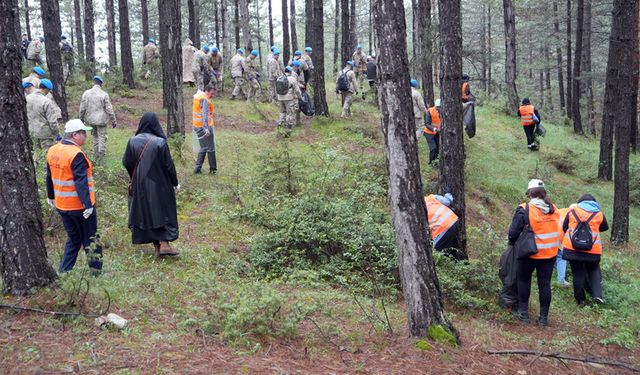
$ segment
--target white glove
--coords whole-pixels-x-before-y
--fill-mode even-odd
[[[87,219],[93,214],[94,210],[94,208],[92,207],[84,210],[82,215],[83,215],[84,218]]]
[[[205,129],[205,137],[209,137],[211,133],[210,133],[209,129]]]
[[[47,199],[47,202],[51,207],[55,208],[55,203],[54,199]]]
[[[176,192],[181,190],[181,186],[179,183],[178,185],[174,187],[174,189]]]

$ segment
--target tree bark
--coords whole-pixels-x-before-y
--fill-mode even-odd
[[[314,52],[313,87],[313,94],[315,110],[316,115],[323,116],[329,116],[329,110],[326,97],[325,79],[324,32],[324,4],[323,0],[310,0],[313,9],[312,13],[312,21],[311,25],[313,29],[312,37],[310,38],[311,46]]]
[[[492,29],[491,6],[490,2],[487,6],[487,43],[488,63],[487,80],[488,78],[487,93],[491,95],[492,89],[492,60],[493,62],[492,53]]]
[[[341,60],[343,60],[339,62],[339,68],[347,62],[345,61],[351,60],[352,52],[351,48],[356,47],[351,45],[350,16],[349,0],[341,0],[341,34]]]
[[[546,101],[548,104],[548,108],[552,113],[554,110],[553,96],[551,90],[551,65],[552,67],[551,58],[551,54],[549,45],[545,43],[544,50],[545,62],[545,66],[544,70],[545,74],[545,83]]]
[[[289,26],[288,11],[288,7],[287,0],[282,0],[282,4],[281,8],[282,14],[283,41],[283,46],[282,57],[285,64],[289,61],[290,57],[290,45]],[[296,1],[294,0],[288,0],[291,1]]]
[[[181,44],[181,13],[180,0],[158,0],[158,6],[160,17],[160,43],[163,77],[163,86],[164,90],[167,94],[166,100],[167,114],[167,136],[171,136],[177,134],[184,136],[185,131],[182,83],[183,79]]]
[[[305,41],[304,46],[312,46],[313,40],[313,35],[312,35],[314,24],[313,25],[314,9],[314,0],[305,0]]]
[[[28,0],[24,0],[25,26],[25,31],[29,40],[31,40],[31,31],[30,24],[29,11],[29,7]]]
[[[481,10],[480,23],[479,46],[480,50],[481,78],[481,85],[482,89],[486,94],[487,88],[487,64],[486,43],[487,39],[486,32],[486,9],[487,5],[483,4]]]
[[[556,51],[557,69],[559,96],[560,108],[564,113],[565,107],[565,102],[564,79],[563,69],[562,46],[562,39],[561,41],[559,22],[560,16],[558,8],[558,2],[557,0],[553,2],[554,20],[554,29],[557,41]]]
[[[112,67],[117,66],[116,38],[115,25],[114,0],[105,0],[105,7],[107,18],[107,36],[108,44],[109,66]]]
[[[574,128],[574,132],[577,134],[583,134],[582,120],[580,103],[581,97],[581,82],[582,46],[584,14],[584,0],[577,0],[576,38],[574,56],[574,62],[572,86],[572,116]]]
[[[189,37],[192,41],[194,46],[199,49],[201,44],[200,39],[199,14],[200,2],[197,0],[188,0],[188,9],[189,33]]]
[[[84,63],[84,43],[82,23],[81,2],[80,0],[74,0],[74,16],[75,22],[76,44],[76,48],[78,55],[78,60],[80,63]]]
[[[291,50],[294,51],[298,50],[297,32],[296,21],[296,17],[295,0],[291,0],[290,2],[289,0],[290,10],[289,16],[290,20],[290,26],[291,46]]]
[[[423,90],[423,96],[428,106],[434,105],[434,96],[432,58],[433,58],[431,34],[431,7],[430,0],[417,0],[417,30],[419,58],[417,62],[420,66],[420,72]]]
[[[52,93],[56,103],[60,109],[62,119],[66,122],[69,118],[66,99],[62,61],[62,56],[60,47],[61,33],[60,9],[58,0],[40,0],[43,30],[46,42],[45,44],[46,60],[50,76],[54,86]]]
[[[240,35],[240,26],[239,5],[239,0],[235,0],[234,3],[234,10],[235,40],[236,49],[237,49],[241,48]]]
[[[339,44],[340,28],[340,0],[335,0],[335,12],[334,25],[335,33],[334,38],[333,61],[333,70],[336,71],[339,69],[338,62],[338,56],[340,52]]]
[[[0,177],[0,271],[3,281],[3,294],[25,295],[31,293],[34,288],[45,287],[55,282],[56,274],[48,261],[43,235],[42,214],[38,199],[35,170],[31,150],[31,139],[28,131],[25,99],[20,87],[21,55],[17,37],[20,33],[18,0],[2,0],[0,4],[0,88],[0,114],[0,168],[1,172]]]
[[[515,18],[513,0],[503,0],[505,32],[505,82],[507,87],[508,103],[508,109],[510,113],[515,113],[519,105],[519,99],[516,84],[516,35]]]
[[[438,324],[453,329],[445,316],[440,289],[432,256],[426,208],[422,193],[422,186],[409,84],[407,47],[405,35],[406,31],[403,2],[399,0],[375,0],[373,4],[375,34],[379,43],[380,53],[379,60],[381,127],[384,133],[386,157],[388,172],[388,193],[398,249],[398,259],[401,283],[406,303],[410,333],[415,336],[424,336],[431,325]]]
[[[629,131],[633,118],[637,116],[636,99],[638,86],[631,81],[638,76],[634,70],[638,56],[634,56],[636,49],[631,46],[637,39],[637,35],[632,35],[637,31],[634,25],[637,16],[638,8],[638,0],[614,0],[613,16],[606,79],[605,98],[614,99],[610,102],[605,102],[605,112],[611,112],[612,125],[615,130],[615,158],[614,207],[611,242],[615,244],[621,244],[628,241],[629,217]]]
[[[592,26],[592,0],[584,0],[584,10],[582,48],[582,60],[581,75],[583,78],[583,84],[581,85],[586,96],[587,103],[586,108],[586,127],[589,134],[596,136],[595,119],[594,98],[592,72],[591,44]]]
[[[247,50],[247,54],[253,49],[252,40],[252,32],[250,22],[250,15],[248,5],[248,0],[239,0],[239,6],[241,21],[242,31],[242,35],[244,46]]]
[[[257,49],[259,53],[259,57],[258,58],[260,62],[260,66],[263,66],[263,57],[261,43],[262,38],[261,36],[261,32],[260,21],[261,17],[259,11],[259,5],[258,1],[255,1],[254,4],[256,23],[256,35],[255,35],[257,42]]]
[[[635,94],[632,98],[633,102],[632,107],[638,109],[638,86],[640,82],[640,34],[639,36],[640,28],[640,5],[636,0],[634,13],[633,50],[634,61],[633,67],[632,90]],[[638,141],[640,140],[638,137],[638,116],[636,115],[631,118],[629,133],[631,149],[634,153],[637,153]]]
[[[225,62],[225,67],[231,58],[230,53],[231,47],[230,49],[229,29],[229,25],[227,17],[227,4],[228,4],[227,0],[221,0],[220,10],[222,27],[222,38],[223,58]]]
[[[126,0],[118,0],[119,10],[119,32],[122,71],[123,75],[123,83],[125,84],[131,89],[135,88],[134,73],[134,65],[131,46],[131,35],[129,22],[128,1]]]
[[[272,0],[268,0],[268,4],[269,24],[269,44],[270,46],[274,46],[275,44],[273,28],[272,4]]]
[[[572,111],[572,94],[573,96],[572,87],[573,78],[572,67],[572,54],[571,39],[572,31],[571,0],[567,0],[566,12],[566,27],[567,53],[566,51],[567,59],[567,75],[566,96],[567,112],[567,116],[571,119],[573,114]]]
[[[148,6],[148,0],[140,0],[141,8],[141,12],[142,32],[143,38],[142,45],[143,47],[147,44],[150,37],[149,29]]]
[[[214,0],[216,1],[213,1],[214,9],[214,16],[215,14],[214,22],[215,42],[217,47],[221,46],[220,41],[221,43],[220,36],[220,8],[218,0]]]
[[[350,26],[349,25],[350,36],[349,34],[351,48],[355,48],[359,41],[356,29],[357,25],[357,17],[356,4],[356,0],[350,0],[350,16],[349,20]]]
[[[419,43],[418,32],[419,34],[418,25],[418,5],[417,0],[411,0],[412,18],[412,28],[411,32],[412,42],[412,54],[410,60],[410,71],[412,76],[416,76],[420,73],[418,65],[418,56],[420,55],[419,48]]]
[[[84,20],[85,46],[86,76],[90,81],[95,74],[95,41],[94,18],[94,11],[93,0],[84,0]]]

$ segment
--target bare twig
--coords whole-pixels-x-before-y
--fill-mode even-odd
[[[513,350],[492,350],[488,351],[488,354],[497,355],[533,355],[538,357],[536,358],[543,357],[552,358],[560,360],[567,360],[587,363],[598,364],[620,367],[635,372],[640,372],[640,370],[631,364],[623,362],[594,357],[579,357],[561,354],[559,353],[547,353],[530,350],[511,349]]]

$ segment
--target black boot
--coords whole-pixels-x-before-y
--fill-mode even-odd
[[[199,152],[197,156],[197,157],[194,170],[193,172],[196,174],[202,173],[201,172],[201,168],[205,158],[206,154],[206,152]]]
[[[528,308],[518,308],[517,310],[513,310],[512,315],[521,321],[525,323],[530,323],[530,320],[528,312]]]
[[[548,326],[548,318],[549,308],[541,307],[540,312],[540,316],[537,322],[539,326],[543,326],[544,327]]]
[[[210,168],[209,173],[214,174],[216,174],[217,170],[217,164],[215,151],[211,151],[213,152],[207,152],[207,154],[209,165]]]

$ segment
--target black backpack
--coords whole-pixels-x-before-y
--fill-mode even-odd
[[[285,95],[288,93],[289,89],[289,81],[287,76],[285,75],[281,75],[276,81],[276,93],[280,95]]]
[[[578,224],[576,228],[570,236],[572,247],[575,250],[588,251],[592,249],[594,241],[593,240],[593,235],[589,223],[592,219],[596,216],[597,212],[592,213],[590,217],[585,221],[581,221],[577,214],[572,209],[571,212],[575,218],[577,220]]]
[[[309,116],[313,116],[315,113],[315,109],[314,104],[307,92],[306,90],[303,90],[298,102],[300,111],[306,115]]]
[[[346,74],[343,69],[340,74],[337,83],[337,90],[342,92],[343,91],[348,91],[350,88],[349,82]]]

